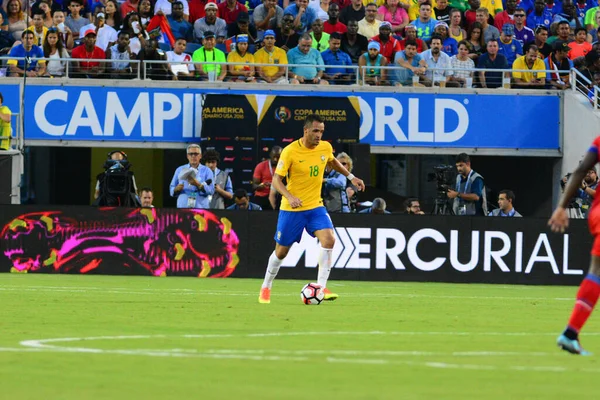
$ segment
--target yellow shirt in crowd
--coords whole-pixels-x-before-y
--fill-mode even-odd
[[[6,122],[0,119],[0,149],[5,150],[10,150],[11,127],[11,122]],[[6,106],[0,106],[0,113],[5,114],[12,114],[10,109]]]
[[[257,64],[277,64],[284,65],[288,64],[287,54],[284,50],[280,48],[275,46],[272,53],[267,52],[264,47],[257,51],[254,55],[254,59]],[[265,76],[270,77],[274,76],[279,72],[279,67],[273,66],[265,66],[261,67],[263,72]]]

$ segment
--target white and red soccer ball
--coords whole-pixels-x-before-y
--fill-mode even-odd
[[[304,304],[309,305],[319,305],[323,301],[324,297],[324,292],[322,287],[316,283],[308,283],[302,288],[301,293],[301,299]]]

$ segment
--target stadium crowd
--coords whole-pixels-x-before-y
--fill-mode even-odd
[[[143,78],[158,79],[313,84],[350,84],[471,87],[569,88],[569,71],[574,65],[591,83],[600,82],[600,50],[598,32],[600,9],[596,0],[451,0],[315,0],[250,0],[245,2],[226,0],[217,4],[211,0],[99,0],[39,0],[33,4],[16,0],[4,0],[0,14],[0,47],[8,59],[7,76],[60,77],[66,74],[68,58],[75,59],[69,66],[69,76],[118,79]],[[505,74],[489,70],[511,69],[527,71]],[[473,72],[474,67],[488,70]]]

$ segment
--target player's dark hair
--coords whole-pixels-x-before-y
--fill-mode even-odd
[[[234,190],[234,198],[240,199],[249,197],[248,196],[248,192],[245,189],[241,188]]]
[[[410,197],[406,199],[403,204],[407,212],[408,212],[412,204],[412,202],[418,201],[418,198],[414,197]]]
[[[575,29],[574,33],[575,37],[578,33],[578,32],[583,31],[587,33],[587,29],[583,27],[580,27]]]
[[[214,161],[219,162],[220,160],[220,153],[217,151],[213,149],[208,149],[210,150],[206,150],[203,154],[203,160],[205,163],[208,162],[212,162]]]
[[[405,44],[405,48],[409,46],[415,46],[413,47],[418,48],[418,46],[416,40],[410,39],[406,39]]]
[[[270,153],[278,153],[282,152],[283,148],[280,146],[276,145],[271,148]]]
[[[470,157],[465,153],[461,153],[456,156],[455,163],[470,163]]]
[[[514,203],[515,197],[515,193],[510,190],[502,190],[499,192],[499,196],[501,194],[505,194],[506,198],[512,202],[510,203]]]
[[[153,190],[149,187],[142,187],[140,191],[140,193],[145,192],[153,193]]]
[[[315,114],[310,114],[305,118],[304,129],[306,129],[310,128],[313,124],[313,122],[324,123],[324,119],[319,115]]]

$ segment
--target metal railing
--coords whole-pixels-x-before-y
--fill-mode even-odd
[[[581,94],[587,98],[593,105],[594,110],[599,110],[599,102],[600,88],[592,82],[579,71],[574,68],[571,71],[571,81],[576,83],[572,85],[572,90],[577,92]]]

